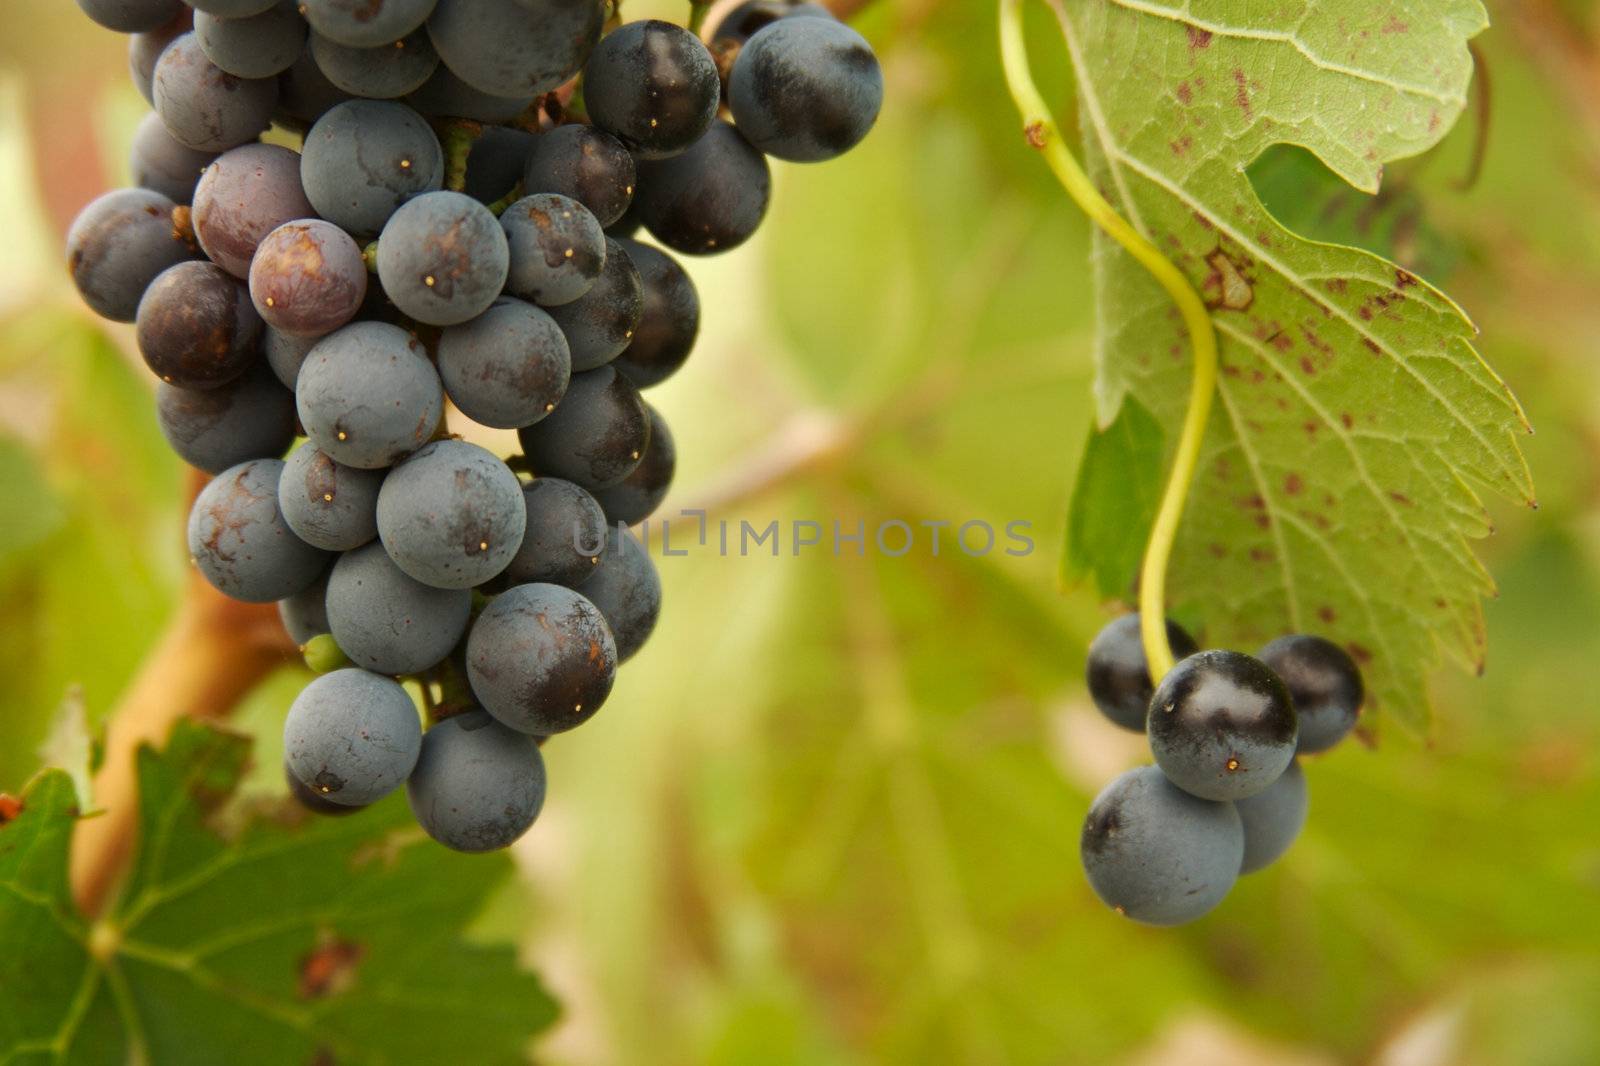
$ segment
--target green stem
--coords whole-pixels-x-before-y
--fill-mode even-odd
[[[1063,186],[1086,215],[1148,271],[1178,306],[1188,331],[1194,356],[1190,402],[1174,457],[1173,468],[1147,543],[1140,578],[1141,633],[1152,679],[1158,681],[1175,665],[1165,626],[1165,578],[1174,542],[1198,463],[1202,442],[1214,399],[1218,365],[1218,344],[1208,308],[1186,276],[1162,253],[1122,217],[1091,182],[1069,150],[1029,69],[1022,20],[1022,0],[1000,0],[1000,32],[1003,68],[1014,99],[1022,115],[1027,142],[1040,152]]]
[[[452,119],[446,127],[441,141],[444,154],[444,188],[458,192],[464,190],[468,158],[474,145],[483,133],[483,124],[473,121]]]
[[[690,0],[691,11],[687,29],[699,37],[708,13],[712,5],[713,0]]]

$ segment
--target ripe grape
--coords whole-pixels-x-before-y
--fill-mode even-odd
[[[1203,799],[1234,800],[1260,793],[1273,783],[1294,758],[1297,738],[1296,714],[1288,690],[1278,676],[1257,659],[1234,651],[1211,650],[1183,659],[1163,678],[1152,697],[1147,724],[1151,748],[1158,765],[1177,786]]]
[[[178,204],[191,204],[196,186],[206,168],[218,157],[214,154],[191,149],[172,138],[159,116],[152,112],[146,115],[137,128],[130,147],[130,171],[135,185],[160,193]]]
[[[183,0],[198,11],[229,18],[245,18],[260,14],[275,4],[278,0]]]
[[[139,304],[136,320],[136,340],[147,365],[165,382],[185,389],[215,388],[238,378],[257,362],[263,327],[244,286],[214,263],[190,260],[170,267],[151,283]]]
[[[503,97],[483,92],[467,84],[441,63],[430,78],[417,90],[406,98],[406,102],[424,115],[441,118],[457,118],[488,123],[508,122],[523,114],[534,102],[534,96]]]
[[[506,127],[490,126],[474,143],[468,155],[463,192],[487,205],[497,203],[510,194],[522,179],[536,134],[527,131]]]
[[[795,0],[748,0],[731,11],[716,27],[712,35],[714,41],[730,40],[742,43],[773,22],[783,18],[807,16],[834,17],[827,8],[818,3]]]
[[[1298,762],[1293,760],[1274,783],[1261,793],[1234,802],[1244,830],[1244,851],[1240,870],[1241,874],[1254,872],[1267,866],[1283,855],[1297,838],[1305,823],[1308,809],[1307,787],[1303,771]]]
[[[497,581],[506,587],[535,583],[553,583],[575,588],[583,584],[591,577],[604,554],[608,534],[606,517],[600,505],[588,491],[571,482],[552,477],[540,477],[522,487],[527,523],[520,548]]]
[[[1244,832],[1234,804],[1200,799],[1174,786],[1155,766],[1132,769],[1115,780],[1094,799],[1082,830],[1079,852],[1091,885],[1103,902],[1138,922],[1169,927],[1198,919],[1218,905],[1236,882],[1244,849]]]
[[[561,194],[543,193],[524,197],[507,208],[499,218],[509,246],[509,271],[506,287],[510,293],[548,308],[574,302],[594,287],[606,265],[607,243],[602,227],[590,211],[575,200]]]
[[[343,466],[308,442],[295,451],[286,461],[279,485],[279,503],[286,522],[297,536],[316,547],[332,551],[350,551],[370,542],[377,537],[376,503],[386,472]]]
[[[429,441],[443,414],[443,396],[438,376],[419,340],[395,326],[377,322],[356,322],[321,340],[304,359],[296,384],[297,408],[303,428],[316,446],[342,464],[369,470],[389,466]]]
[[[1354,728],[1365,698],[1364,687],[1359,668],[1347,651],[1324,638],[1308,635],[1292,635],[1277,639],[1261,650],[1257,657],[1281,677],[1290,692],[1299,720],[1299,754],[1322,753],[1333,747]]]
[[[303,648],[315,637],[330,633],[326,602],[326,593],[331,571],[330,566],[318,580],[306,589],[280,600],[277,605],[280,619],[291,639],[297,647]]]
[[[468,636],[466,655],[467,674],[475,697],[501,723],[524,734],[547,736],[573,729],[591,718],[605,702],[614,683],[618,653],[606,621],[593,603],[575,591],[553,584],[519,585],[496,597],[476,619]]]
[[[107,29],[123,33],[139,33],[155,30],[172,21],[181,11],[180,0],[78,0],[78,6],[89,18]]]
[[[177,37],[163,52],[156,65],[153,77],[154,107],[175,139],[195,150],[222,152],[253,140],[268,127],[278,98],[278,83],[272,79],[243,79],[222,71],[206,57],[194,32]]]
[[[462,412],[480,424],[498,428],[513,429],[533,424],[553,411],[565,395],[572,372],[568,343],[558,324],[544,310],[519,300],[504,297],[483,314],[464,324],[444,329],[438,345],[438,371],[447,394]]]
[[[541,134],[534,139],[523,176],[526,193],[558,193],[579,201],[592,212],[603,227],[610,226],[621,218],[634,199],[637,175],[635,160],[624,145],[608,133],[583,124],[569,124]]]
[[[1125,614],[1107,624],[1094,639],[1088,650],[1087,687],[1095,705],[1113,724],[1143,734],[1154,688],[1149,672],[1140,627],[1140,614]],[[1166,635],[1174,657],[1182,661],[1200,650],[1193,638],[1176,623],[1167,619]]]
[[[179,4],[176,15],[163,25],[151,30],[132,34],[129,38],[129,70],[131,79],[148,104],[153,104],[153,79],[155,66],[165,48],[174,40],[193,28],[193,10],[185,4]]]
[[[273,78],[286,70],[301,56],[306,44],[307,28],[291,0],[282,0],[258,15],[241,18],[225,18],[201,11],[194,16],[194,29],[199,45],[211,62],[228,74],[247,79]]]
[[[315,791],[299,780],[290,769],[286,759],[284,765],[285,782],[291,798],[302,808],[311,813],[323,816],[336,817],[355,814],[367,808],[361,806],[345,805],[333,802]]]
[[[217,476],[199,494],[189,516],[187,532],[189,553],[205,579],[228,597],[248,603],[268,603],[289,597],[310,587],[321,577],[329,562],[328,554],[299,540],[284,522],[278,503],[278,480],[284,464],[272,458],[245,461]]]
[[[642,312],[631,342],[612,364],[640,389],[657,385],[677,372],[686,361],[697,339],[700,326],[700,302],[694,283],[680,264],[669,255],[651,246],[630,240],[618,240],[639,272],[643,285]]]
[[[288,70],[279,76],[280,94],[277,117],[288,125],[304,128],[314,123],[335,106],[351,98],[351,94],[335,86],[323,72],[317,63],[312,49],[308,47]]]
[[[502,460],[479,446],[460,440],[441,440],[428,445],[395,467],[385,480],[377,500],[378,535],[397,566],[416,579],[437,588],[471,589],[503,571],[522,543],[526,515],[519,481]]]
[[[653,235],[672,249],[689,254],[715,254],[743,244],[755,231],[766,214],[771,188],[770,171],[764,156],[749,144],[733,126],[719,119],[700,140],[684,153],[665,160],[639,162],[639,189],[636,200],[640,219]]]
[[[410,34],[424,24],[435,7],[435,0],[300,0],[300,10],[317,33],[339,43],[353,47],[370,48],[389,44]]]
[[[438,139],[422,117],[406,105],[388,101],[353,100],[336,105],[318,120],[306,137],[299,175],[316,214],[354,234],[378,234],[402,205],[418,195],[443,188],[444,158]]]
[[[614,485],[628,476],[639,464],[649,442],[650,421],[637,389],[608,365],[598,369],[573,375],[565,397],[554,412],[539,422],[518,431],[519,440],[537,475],[563,478],[590,489]]]
[[[600,611],[607,621],[616,644],[619,664],[628,660],[644,646],[658,621],[662,603],[662,586],[655,565],[645,548],[630,530],[613,528],[610,534],[606,551],[592,576],[583,585],[582,592]]]
[[[611,362],[627,348],[634,336],[643,311],[643,282],[628,253],[616,241],[605,239],[604,259],[598,279],[582,296],[575,300],[550,308],[550,314],[568,338],[574,372],[590,371]]]
[[[677,467],[675,445],[666,422],[655,408],[646,404],[651,421],[650,440],[641,463],[629,476],[616,485],[596,490],[594,494],[610,522],[631,526],[639,524],[655,512],[666,497]]]
[[[295,389],[300,369],[310,351],[322,339],[318,337],[295,337],[267,327],[264,332],[262,347],[267,363],[278,380],[291,390]]]
[[[375,47],[354,47],[342,44],[319,34],[311,35],[311,52],[318,66],[331,83],[343,91],[369,99],[394,99],[420,89],[439,67],[439,59],[424,28],[419,29],[404,37]]]
[[[143,189],[119,189],[101,196],[81,211],[68,231],[66,242],[69,272],[78,291],[90,308],[102,317],[121,322],[134,322],[141,300],[153,281],[168,268],[196,257],[196,248],[173,219],[177,204],[159,193]]]
[[[367,806],[398,788],[410,775],[421,753],[422,733],[417,709],[403,688],[391,679],[357,669],[342,669],[313,679],[292,703],[285,722],[284,752],[291,774],[315,793],[332,802],[350,806]]]
[[[705,45],[693,34],[674,24],[655,19],[627,23],[604,37],[583,68],[584,102],[592,122],[614,135],[643,159],[659,159],[683,152],[704,134],[716,116],[722,88],[717,67]]]
[[[603,4],[598,0],[538,0],[521,4],[508,0],[440,0],[428,22],[429,33],[442,60],[460,79],[482,92],[504,97],[533,97],[556,88],[577,73],[599,39],[603,21]]]
[[[509,269],[509,249],[498,219],[481,203],[458,192],[430,192],[407,201],[388,221],[380,238],[377,258],[378,274],[386,295],[403,312],[419,322],[438,326],[456,325],[482,314],[502,292]]]
[[[368,273],[361,249],[343,230],[329,222],[313,219],[284,224],[271,232],[258,247],[249,272],[250,293],[256,309],[269,326],[286,334],[309,337],[325,335],[353,320],[367,294]]]
[[[414,816],[430,837],[453,850],[472,853],[491,851],[509,846],[527,831],[542,809],[546,788],[545,767],[536,738],[509,730],[483,711],[477,710],[448,718],[431,728],[423,738],[421,755],[407,785],[407,794]]]
[[[745,42],[733,66],[728,85],[728,98],[734,120],[746,140],[768,155],[795,162],[815,162],[835,158],[859,143],[874,125],[884,97],[882,71],[870,45],[854,29],[835,19],[786,18],[772,23]]]
[[[290,149],[275,145],[251,144],[223,153],[207,168],[194,192],[193,222],[199,242],[211,260],[237,278],[248,280],[251,262],[261,241],[276,228],[290,221],[311,218],[316,214],[301,185],[301,157]]]
[[[235,381],[217,388],[202,390],[182,389],[164,382],[158,385],[156,407],[161,432],[174,451],[190,465],[214,475],[245,461],[258,458],[278,458],[287,450],[295,434],[294,396],[266,368],[256,367]]]
[[[472,601],[469,590],[435,588],[417,581],[398,568],[380,543],[374,542],[340,556],[329,575],[326,608],[329,631],[351,661],[371,671],[388,674],[411,674],[431,669],[449,655],[467,631]]]

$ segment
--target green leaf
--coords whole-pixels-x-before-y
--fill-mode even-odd
[[[1093,573],[1100,595],[1111,598],[1129,595],[1141,561],[1145,540],[1159,506],[1163,483],[1164,440],[1161,426],[1136,399],[1126,400],[1114,421],[1103,430],[1091,430],[1082,465],[1069,506],[1064,571],[1073,580]]]
[[[164,752],[141,749],[139,850],[123,892],[107,918],[90,925],[72,907],[66,875],[70,834],[78,813],[71,780],[63,771],[45,771],[25,794],[22,815],[0,829],[0,1022],[0,1062],[120,1063],[126,1061],[263,1063],[522,1062],[527,1041],[554,1021],[555,1006],[534,976],[519,969],[512,948],[467,943],[462,933],[510,868],[504,857],[475,862],[447,852],[423,838],[398,798],[344,819],[243,816],[228,804],[249,756],[248,740],[181,722]]]
[[[1487,24],[1479,0],[1356,0],[1271,7],[1234,0],[1182,7],[1148,0],[1098,0],[1065,5],[1062,23],[1078,76],[1084,148],[1092,176],[1127,218],[1179,265],[1211,304],[1222,347],[1219,399],[1169,577],[1173,601],[1197,606],[1220,643],[1249,648],[1284,631],[1320,632],[1346,645],[1365,667],[1375,699],[1414,728],[1428,721],[1423,679],[1441,649],[1471,668],[1482,666],[1485,640],[1481,600],[1494,586],[1467,543],[1491,530],[1480,489],[1532,503],[1532,483],[1516,439],[1527,427],[1516,401],[1473,347],[1474,327],[1452,302],[1417,276],[1363,250],[1309,241],[1288,231],[1262,207],[1246,170],[1271,145],[1299,143],[1359,191],[1376,193],[1385,162],[1419,153],[1442,138],[1464,107],[1472,65],[1466,42]],[[1136,263],[1102,238],[1095,260],[1101,333],[1097,393],[1101,424],[1110,424],[1129,395],[1139,399],[1174,438],[1188,395],[1188,341],[1166,298]]]

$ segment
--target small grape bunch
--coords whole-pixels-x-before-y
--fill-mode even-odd
[[[1241,875],[1263,869],[1285,853],[1302,830],[1309,809],[1306,779],[1298,756],[1328,751],[1355,727],[1365,696],[1360,671],[1348,652],[1323,637],[1304,634],[1281,637],[1251,656],[1231,650],[1202,650],[1188,633],[1168,619],[1166,633],[1178,662],[1157,685],[1150,676],[1137,613],[1110,622],[1090,644],[1087,673],[1089,693],[1097,708],[1117,727],[1146,732],[1156,765],[1133,769],[1111,782],[1093,801],[1082,831],[1080,853],[1089,882],[1101,899],[1121,914],[1147,924],[1166,926],[1195,921],[1219,904]]]
[[[603,0],[77,0],[90,19],[129,36],[130,73],[153,110],[137,128],[130,161],[137,187],[111,192],[85,207],[68,234],[68,268],[85,302],[104,318],[134,324],[139,351],[158,381],[155,409],[163,435],[182,459],[213,477],[192,505],[186,536],[198,572],[227,597],[277,607],[284,627],[319,674],[294,701],[284,727],[289,792],[316,813],[349,814],[404,788],[421,827],[445,846],[470,853],[506,847],[533,825],[546,795],[543,741],[587,722],[608,702],[619,668],[643,648],[661,615],[662,580],[633,527],[657,512],[676,473],[676,447],[663,415],[642,394],[682,369],[700,333],[701,296],[677,256],[723,253],[748,241],[769,210],[772,158],[808,163],[834,158],[858,144],[875,122],[884,92],[878,60],[864,39],[815,4],[760,0],[735,8],[706,44],[685,28],[653,19],[607,28]],[[450,407],[475,423],[516,433],[521,452],[508,460],[445,431]]]

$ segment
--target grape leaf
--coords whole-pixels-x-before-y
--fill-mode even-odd
[[[526,1041],[554,1020],[555,1006],[533,975],[519,969],[511,947],[467,944],[461,933],[508,870],[507,860],[465,861],[427,841],[407,820],[404,801],[393,799],[355,816],[299,824],[258,816],[227,836],[218,830],[250,753],[248,740],[183,722],[164,751],[140,750],[140,847],[126,884],[108,917],[91,925],[73,908],[67,878],[68,848],[78,812],[71,779],[58,769],[43,772],[24,795],[22,812],[0,830],[0,1063],[228,1062],[233,1063],[523,1062]]]
[[[1085,155],[1092,177],[1121,212],[1186,272],[1211,306],[1222,349],[1218,403],[1169,577],[1172,599],[1199,607],[1210,642],[1245,647],[1289,630],[1324,633],[1346,645],[1365,668],[1375,700],[1414,728],[1428,721],[1423,676],[1442,651],[1481,670],[1486,648],[1481,600],[1494,586],[1467,542],[1491,531],[1479,489],[1532,503],[1532,481],[1515,438],[1528,427],[1515,399],[1473,347],[1474,326],[1448,298],[1413,274],[1365,251],[1303,239],[1282,227],[1260,204],[1246,168],[1271,145],[1300,144],[1359,191],[1377,192],[1384,162],[1419,153],[1439,141],[1463,109],[1473,66],[1466,42],[1487,24],[1479,0],[1350,0],[1261,5],[1238,0],[1164,4],[1149,0],[1094,0],[1057,9],[1077,75]],[[1101,237],[1094,259],[1100,319],[1096,394],[1101,425],[1110,425],[1127,396],[1138,398],[1174,438],[1188,395],[1189,346],[1172,306],[1136,263]],[[1116,453],[1091,449],[1090,464]]]

